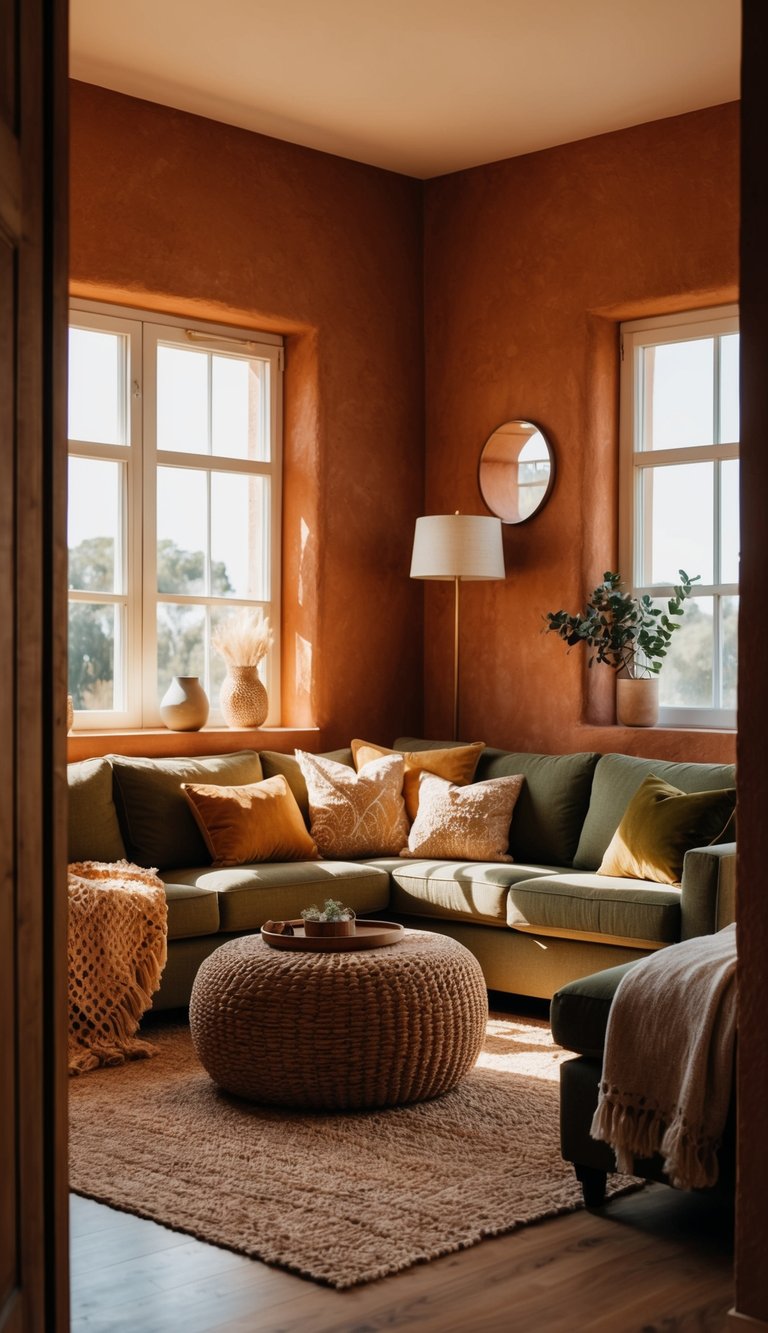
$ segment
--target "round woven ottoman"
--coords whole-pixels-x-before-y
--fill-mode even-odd
[[[262,1104],[301,1109],[338,1110],[384,1107],[433,1098],[452,1088],[474,1066],[484,1038],[488,1010],[485,983],[479,963],[466,948],[451,938],[427,932],[407,931],[400,943],[360,952],[290,952],[271,948],[257,935],[238,938],[219,947],[202,963],[193,986],[189,1014],[192,1037],[200,1061],[212,1079],[225,1091]]]

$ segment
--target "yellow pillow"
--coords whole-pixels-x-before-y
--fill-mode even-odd
[[[403,755],[391,755],[374,760],[359,773],[348,766],[301,750],[295,751],[308,791],[312,834],[322,855],[331,858],[398,855],[407,840],[408,827],[402,795]]]
[[[512,775],[471,784],[462,788],[439,777],[423,772],[419,780],[419,807],[405,848],[399,853],[403,857],[420,857],[474,861],[513,862],[513,857],[508,854],[509,832],[514,807],[524,781],[524,775]]]
[[[314,860],[318,858],[318,850],[305,825],[298,805],[285,777],[277,775],[259,782],[241,786],[225,787],[216,785],[181,783],[183,792],[216,866],[232,866],[264,861]]]
[[[403,753],[360,740],[352,740],[351,745],[355,766],[358,772],[371,760],[387,755],[403,754],[405,768],[403,784],[403,793],[408,820],[412,823],[417,814],[419,799],[419,776],[423,770],[463,787],[472,781],[485,742],[480,742],[454,747]]]
[[[710,845],[722,836],[734,812],[736,795],[735,788],[685,793],[658,777],[649,774],[629,802],[618,828],[604,855],[597,874],[637,879],[676,885],[681,882],[685,852],[693,848]]]

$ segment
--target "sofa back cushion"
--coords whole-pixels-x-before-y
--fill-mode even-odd
[[[735,787],[735,766],[730,764],[688,763],[666,761],[616,754],[608,754],[601,757],[595,771],[589,807],[574,860],[576,869],[594,870],[598,868],[631,800],[647,776],[654,775],[686,793],[691,793]]]
[[[260,754],[264,778],[280,775],[284,776],[300,808],[305,824],[309,829],[311,820],[310,815],[308,789],[296,755],[262,750]],[[326,753],[320,757],[354,768],[354,762],[351,747]]]
[[[259,782],[263,775],[258,753],[249,749],[228,754],[202,757],[148,758],[111,755],[115,802],[128,855],[139,865],[161,869],[205,866],[211,864],[211,857],[186,800],[181,784],[185,782],[224,786],[233,786]]]
[[[599,756],[593,752],[562,755],[545,755],[486,748],[480,756],[474,780],[479,781],[522,774],[525,780],[514,810],[509,837],[509,851],[516,862],[544,863],[549,866],[571,866],[589,804],[592,779]],[[440,747],[440,742],[402,738],[395,742],[396,749],[411,750]]]
[[[68,859],[70,863],[89,860],[112,862],[124,859],[126,852],[113,799],[112,769],[108,761],[101,757],[68,764]]]

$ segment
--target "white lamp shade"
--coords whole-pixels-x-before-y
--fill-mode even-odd
[[[501,579],[505,577],[501,522],[498,517],[454,514],[418,517],[416,521],[410,576],[414,578],[446,580],[458,578],[475,580],[490,579]]]

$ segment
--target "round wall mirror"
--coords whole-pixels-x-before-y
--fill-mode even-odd
[[[505,422],[491,434],[482,451],[478,471],[479,490],[487,507],[505,523],[522,523],[531,518],[545,503],[553,486],[555,469],[553,452],[542,430],[532,422],[521,420]]]

